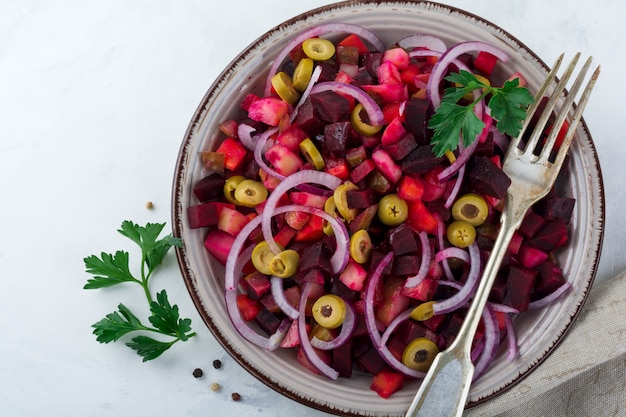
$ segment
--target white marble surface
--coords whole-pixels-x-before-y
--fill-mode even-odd
[[[262,33],[291,16],[331,2],[315,0],[147,1],[0,0],[0,313],[0,414],[4,416],[286,416],[318,417],[325,415],[274,393],[244,371],[224,353],[197,315],[185,288],[173,256],[169,256],[161,273],[154,277],[153,288],[165,288],[184,316],[191,317],[198,337],[177,346],[156,361],[143,364],[134,352],[120,344],[98,345],[89,326],[114,309],[120,301],[140,311],[144,303],[140,289],[118,288],[90,292],[81,289],[87,278],[82,259],[93,253],[131,248],[116,231],[124,218],[144,223],[170,221],[170,190],[175,160],[185,129],[200,99],[223,67],[242,49]],[[626,60],[623,17],[626,9],[622,0],[585,1],[569,0],[503,2],[499,0],[452,0],[445,2],[484,17],[518,37],[548,63],[562,51],[592,54],[604,69],[585,116],[598,149],[605,180],[607,226],[604,249],[597,280],[605,280],[625,269],[626,216],[619,213],[626,202],[621,180],[626,151],[623,132],[623,71]],[[194,379],[190,373],[198,366],[206,371],[203,379]],[[215,393],[209,389],[210,382],[220,382],[223,391]],[[244,399],[236,404],[230,398],[231,391],[238,391]],[[222,359],[224,366],[219,371],[212,368],[213,359]],[[147,200],[155,202],[153,211],[143,207]]]

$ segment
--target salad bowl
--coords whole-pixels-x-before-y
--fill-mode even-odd
[[[377,34],[387,48],[408,35],[425,34],[436,36],[449,46],[466,41],[482,41],[493,45],[509,54],[511,60],[506,64],[510,71],[522,74],[530,90],[535,91],[549,72],[548,66],[521,42],[496,25],[465,11],[431,2],[413,1],[349,1],[325,6],[302,14],[286,21],[262,35],[230,62],[206,93],[191,120],[183,140],[175,169],[172,199],[173,234],[183,239],[183,248],[177,251],[179,266],[191,297],[206,325],[225,350],[243,367],[267,386],[300,403],[330,413],[347,416],[403,416],[419,387],[419,380],[407,381],[402,389],[384,400],[370,389],[371,378],[355,370],[352,377],[333,380],[311,372],[297,362],[294,351],[284,350],[268,351],[245,340],[232,323],[224,297],[224,266],[208,254],[204,246],[207,231],[189,227],[188,208],[197,203],[192,189],[205,173],[199,153],[215,148],[221,121],[242,118],[241,102],[249,94],[263,95],[267,76],[273,62],[289,41],[309,29],[322,24],[347,23],[363,27]],[[544,308],[522,313],[514,322],[519,350],[516,360],[506,360],[506,348],[500,350],[490,368],[471,387],[468,406],[483,402],[516,384],[536,368],[554,350],[574,321],[586,298],[595,276],[602,245],[604,221],[604,198],[601,172],[593,140],[583,120],[578,130],[570,151],[569,169],[565,181],[565,194],[576,200],[570,224],[570,240],[566,249],[559,252],[557,256],[565,278],[571,285],[571,292]]]

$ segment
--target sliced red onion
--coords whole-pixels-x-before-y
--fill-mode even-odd
[[[285,336],[291,324],[291,321],[287,319],[283,320],[275,333],[268,338],[259,334],[244,321],[238,308],[236,301],[238,292],[235,290],[227,290],[225,293],[225,299],[228,313],[234,326],[241,335],[243,337],[250,342],[258,346],[270,351],[276,350]]]
[[[510,306],[492,302],[489,302],[489,303],[494,311],[497,312],[511,314],[516,314],[520,312],[519,310]]]
[[[475,340],[473,341],[471,353],[471,359],[472,363],[476,363],[484,350],[485,345],[484,342],[484,338],[479,338],[481,339]]]
[[[366,289],[365,298],[365,320],[368,333],[372,341],[378,352],[388,365],[400,372],[408,376],[416,378],[423,378],[426,374],[407,367],[400,361],[398,361],[385,344],[382,343],[382,337],[378,330],[374,310],[374,296],[379,282],[386,267],[393,259],[393,251],[383,257],[370,276]]]
[[[447,47],[444,41],[440,38],[432,35],[424,34],[414,34],[401,39],[398,43],[399,46],[405,49],[420,48],[425,48],[431,51],[446,52]]]
[[[473,381],[478,380],[486,371],[492,363],[496,355],[500,341],[500,333],[497,319],[491,307],[487,304],[483,311],[482,316],[484,327],[484,341],[485,347],[479,359],[475,365],[475,372],[473,377]]]
[[[285,176],[277,172],[266,164],[263,158],[268,146],[269,139],[272,135],[278,131],[278,128],[271,128],[266,131],[255,137],[256,142],[254,150],[254,157],[255,161],[259,166],[262,169],[267,172],[267,174],[280,180],[284,180]]]
[[[323,350],[331,350],[339,347],[346,343],[351,337],[356,326],[356,315],[352,306],[348,303],[346,303],[346,313],[339,335],[330,341],[324,341],[314,336],[311,340],[311,345],[316,348]]]
[[[235,238],[228,255],[225,266],[225,289],[228,291],[236,289],[239,276],[241,269],[241,263],[245,259],[249,259],[252,250],[251,246],[247,248],[250,253],[241,253],[243,247],[252,231],[261,224],[261,216],[257,216],[251,220],[246,224]]]
[[[339,374],[336,370],[331,367],[322,360],[315,351],[309,339],[306,327],[306,316],[305,312],[308,296],[310,291],[311,283],[307,282],[304,285],[301,296],[298,323],[298,333],[299,331],[300,344],[304,354],[311,364],[321,373],[334,381],[338,378]]]
[[[480,276],[481,266],[480,251],[476,242],[474,242],[468,247],[470,259],[470,269],[464,285],[456,294],[446,299],[436,301],[433,305],[433,314],[444,314],[455,310],[461,307],[474,295]]]
[[[271,94],[271,79],[276,73],[278,69],[290,52],[308,38],[318,37],[328,33],[340,32],[353,33],[370,43],[377,51],[381,52],[385,50],[385,46],[375,33],[357,25],[342,23],[329,23],[316,26],[304,31],[299,35],[291,39],[287,44],[278,54],[274,60],[268,74],[265,90],[265,95],[268,96]]]
[[[255,147],[255,141],[252,136],[252,133],[257,130],[248,124],[242,123],[237,126],[237,134],[239,139],[244,146],[249,150],[254,151]]]
[[[446,231],[446,226],[442,219],[438,215],[434,215],[437,221],[437,231],[436,229],[437,237],[437,243],[440,251],[446,249],[445,241]],[[447,278],[452,281],[454,280],[454,276],[448,263],[446,262],[441,263]]]
[[[270,280],[271,284],[271,293],[276,303],[283,313],[293,320],[297,319],[299,314],[299,310],[292,306],[286,298],[283,285],[283,279],[276,276],[272,276]]]
[[[466,164],[460,167],[457,173],[457,177],[453,187],[450,194],[444,203],[444,207],[448,209],[454,204],[460,191],[464,179],[466,168]]]
[[[349,95],[362,104],[369,118],[369,123],[374,126],[381,126],[385,124],[385,117],[380,107],[373,98],[362,89],[354,85],[332,81],[327,81],[316,84],[312,89],[310,94],[326,91],[332,91],[337,93]]]
[[[484,51],[490,53],[499,59],[504,62],[508,62],[509,58],[508,54],[496,47],[487,43],[478,41],[469,41],[460,43],[448,49],[444,53],[433,67],[428,82],[428,95],[434,107],[437,108],[440,104],[441,99],[439,90],[439,86],[444,78],[446,74],[449,65],[463,54],[476,51]]]
[[[538,300],[533,301],[529,303],[528,308],[529,310],[534,309],[541,308],[553,302],[559,298],[564,294],[569,291],[572,286],[570,282],[566,282],[553,292],[545,297]]]
[[[409,319],[412,312],[414,308],[412,307],[397,315],[397,317],[392,320],[383,333],[381,337],[381,344],[386,345],[391,335],[401,323]]]
[[[421,247],[421,263],[418,272],[415,276],[408,278],[405,284],[405,288],[413,288],[420,284],[427,275],[430,267],[430,262],[432,258],[430,243],[426,232],[422,231],[417,235],[420,237]]]
[[[306,88],[303,92],[300,98],[298,103],[294,109],[292,113],[291,119],[292,123],[295,119],[299,110],[299,109],[306,100],[310,94],[311,90],[318,80],[322,72],[322,68],[320,65],[316,65],[312,73],[311,78]]]
[[[518,353],[517,339],[516,334],[511,317],[506,313],[505,318],[505,323],[506,327],[508,348],[507,351],[507,360],[512,361],[517,357]]]
[[[264,238],[272,252],[277,253],[281,251],[274,239],[271,226],[271,220],[279,201],[283,194],[289,190],[302,184],[315,184],[322,185],[333,190],[343,181],[333,175],[325,172],[312,170],[301,170],[287,177],[275,188],[266,201],[263,212],[261,216],[261,222]]]
[[[468,251],[457,247],[449,247],[439,251],[435,255],[435,262],[441,262],[449,258],[456,258],[468,263],[470,262],[470,257]]]
[[[496,146],[498,146],[503,153],[505,153],[509,147],[510,141],[509,137],[499,131],[496,127],[492,125],[490,129],[490,132],[492,135],[493,140]]]

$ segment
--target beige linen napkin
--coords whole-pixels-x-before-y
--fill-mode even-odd
[[[588,298],[578,318],[555,351],[535,370],[518,384],[506,392],[483,404],[478,405],[465,411],[464,417],[547,417],[626,416],[626,271],[616,277],[592,287]]]

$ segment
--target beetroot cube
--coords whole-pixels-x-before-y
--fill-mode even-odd
[[[343,156],[346,152],[346,148],[351,132],[351,126],[349,121],[340,121],[326,125],[324,131],[323,150],[326,154],[330,153]]]
[[[333,123],[348,119],[350,112],[350,101],[345,97],[332,91],[324,91],[310,95],[311,102],[315,110],[320,116],[322,120],[328,123]]]
[[[346,195],[348,207],[353,208],[363,209],[368,207],[376,203],[377,199],[372,189],[367,189],[363,190],[359,189],[360,190],[351,190],[347,191]]]
[[[189,226],[190,228],[194,228],[214,226],[217,224],[219,214],[222,208],[227,207],[233,209],[235,208],[234,204],[211,201],[212,202],[203,203],[191,206],[189,206],[187,210]]]
[[[324,130],[326,123],[322,120],[311,102],[309,97],[299,108],[294,122],[298,127],[309,135],[309,137],[314,137],[324,132]]]
[[[415,234],[411,228],[405,224],[404,222],[390,231],[389,236],[389,242],[396,256],[404,255],[410,253],[416,252],[420,246],[418,244]]]
[[[547,223],[531,240],[527,241],[528,245],[541,250],[548,252],[555,250],[567,243],[568,239],[568,229],[564,220],[557,218]]]
[[[373,160],[369,159],[365,159],[365,160],[355,167],[353,169],[350,174],[350,178],[355,184],[360,182],[365,179],[368,175],[376,169],[376,165]]]
[[[542,298],[550,294],[564,284],[565,280],[563,276],[562,269],[557,265],[550,261],[546,261],[538,266],[537,269],[538,273],[532,298],[534,300]]]
[[[412,152],[418,145],[414,137],[411,133],[408,133],[401,138],[401,139],[394,143],[382,147],[389,155],[393,160],[398,161],[402,160]]]
[[[401,161],[400,165],[404,173],[417,174],[423,174],[429,172],[434,168],[440,165],[443,159],[439,158],[436,158],[431,146],[418,146]]]
[[[394,258],[393,269],[394,274],[402,276],[407,275],[416,275],[419,271],[421,263],[421,257],[417,255],[406,255],[402,256],[397,256]]]
[[[569,224],[575,203],[575,199],[571,198],[556,196],[551,196],[546,198],[537,204],[536,208],[537,212],[547,220],[562,219],[565,223]]]
[[[280,325],[281,321],[277,316],[265,308],[264,308],[256,315],[255,320],[259,327],[263,330],[269,335],[274,334]]]
[[[473,162],[468,174],[468,180],[474,190],[480,194],[490,196],[499,199],[503,199],[506,195],[507,190],[511,182],[510,178],[489,158],[484,157],[473,158]]]
[[[205,202],[214,199],[218,197],[223,196],[223,189],[225,182],[224,177],[218,173],[214,172],[199,180],[196,184],[193,189],[193,193],[200,202]]]
[[[375,375],[384,370],[387,369],[387,364],[374,347],[370,347],[368,350],[356,358],[356,362],[359,367],[363,370],[370,373],[370,374]]]
[[[407,102],[405,109],[405,122],[407,130],[413,135],[416,142],[421,145],[428,145],[433,132],[427,127],[429,116],[430,106],[430,102],[429,100],[412,97]]]
[[[544,226],[546,222],[544,218],[530,209],[522,222],[519,231],[523,237],[527,238],[531,238],[533,236]]]
[[[350,338],[347,342],[337,348],[333,350],[332,367],[338,372],[340,377],[349,378],[352,376],[353,365],[352,346],[352,339]]]
[[[370,388],[383,398],[387,398],[402,388],[404,383],[404,378],[401,373],[390,371],[382,372],[375,375]]]
[[[208,234],[204,242],[204,245],[207,251],[212,255],[223,265],[225,265],[229,253],[235,238],[235,237],[227,233],[217,229],[212,229]]]
[[[318,269],[324,272],[331,274],[333,273],[332,267],[330,263],[330,255],[321,241],[318,241],[305,247],[300,256],[299,271],[306,272],[313,269]]]
[[[513,266],[511,265],[507,279],[507,286],[508,290],[506,291],[503,303],[512,307],[522,312],[527,310],[531,297],[537,275],[538,272]]]
[[[259,300],[269,293],[271,290],[271,285],[269,280],[267,276],[260,272],[256,271],[252,273],[247,275],[243,280],[244,287],[248,296],[249,297],[254,300]]]
[[[531,246],[527,244],[522,244],[518,252],[518,259],[525,268],[532,269],[536,268],[540,264],[548,259],[548,254],[544,251]]]

